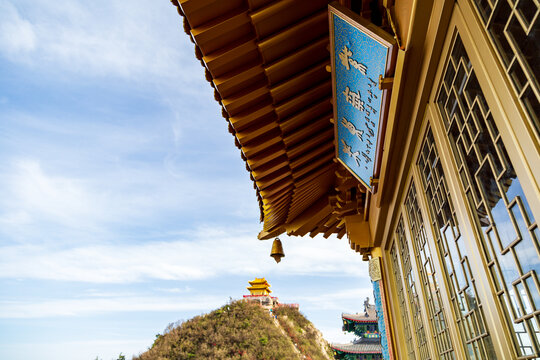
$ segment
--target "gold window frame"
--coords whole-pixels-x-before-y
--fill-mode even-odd
[[[476,240],[475,244],[467,244],[471,262],[471,270],[478,282],[478,292],[485,309],[486,321],[498,355],[502,359],[515,358],[513,338],[507,329],[504,317],[505,311],[493,295],[494,284],[489,276],[480,276],[487,270],[486,259],[481,253],[482,245],[479,240],[482,236],[476,226],[473,213],[468,204],[465,192],[458,175],[458,169],[452,154],[452,150],[443,125],[443,116],[437,104],[437,98],[443,79],[451,48],[458,32],[462,41],[490,110],[509,157],[530,207],[538,222],[540,211],[538,184],[538,176],[531,171],[533,166],[538,166],[538,144],[534,135],[529,130],[526,117],[521,111],[520,105],[512,95],[512,90],[503,70],[497,61],[497,56],[486,41],[482,26],[475,17],[474,11],[467,2],[460,2],[455,6],[435,78],[426,113],[432,120],[432,128],[448,183],[456,208],[456,214],[466,236]]]
[[[528,57],[534,52],[534,45],[523,48],[519,48],[520,42],[529,42],[535,37],[527,38],[536,32],[540,23],[540,2],[531,0],[468,0],[461,4],[465,16],[471,21],[475,21],[481,29],[488,45],[496,55],[500,67],[508,83],[507,88],[512,90],[515,101],[519,104],[531,134],[538,142],[540,138],[540,113],[536,113],[540,100],[540,78],[537,73],[538,69],[534,70],[534,59]]]
[[[494,120],[525,195],[534,214],[540,214],[540,172],[532,170],[540,168],[539,145],[520,104],[516,98],[508,78],[487,38],[484,30],[468,0],[463,0],[450,5],[451,17],[446,31],[444,23],[435,31],[442,32],[443,38],[435,48],[442,47],[439,58],[435,49],[431,62],[435,63],[432,70],[430,65],[426,70],[430,79],[429,71],[434,71],[433,81],[426,84],[428,90],[427,105],[420,104],[418,109],[423,119],[417,129],[408,135],[413,142],[402,160],[407,162],[400,177],[400,192],[393,200],[391,219],[387,223],[384,242],[383,263],[390,279],[394,279],[390,250],[394,243],[398,219],[407,217],[403,204],[412,180],[417,185],[418,202],[428,236],[428,244],[432,253],[438,283],[441,289],[443,305],[447,311],[447,320],[457,359],[466,358],[464,345],[455,322],[455,315],[451,305],[449,286],[441,265],[444,260],[440,256],[433,234],[431,215],[425,195],[419,189],[421,176],[416,164],[427,127],[431,127],[448,185],[448,191],[455,208],[455,214],[464,237],[472,240],[466,243],[470,268],[485,315],[485,322],[494,345],[494,351],[499,359],[516,359],[512,337],[506,329],[506,324],[500,304],[493,296],[493,283],[485,274],[486,264],[480,242],[481,235],[476,227],[474,216],[467,202],[465,192],[457,179],[458,171],[442,121],[442,116],[436,104],[439,89],[456,33],[460,36],[490,108],[494,114]],[[394,340],[402,350],[399,358],[408,358],[404,339],[403,320],[397,299],[397,286],[390,281],[388,288],[392,299],[389,303],[394,330]],[[426,315],[426,303],[413,250],[410,240],[410,231],[406,224],[406,235],[409,240],[409,249],[425,325],[430,323]],[[429,335],[430,356],[437,358],[433,338]],[[434,1],[439,7],[448,5],[448,1]],[[540,215],[535,215],[536,221],[540,220]],[[412,312],[407,308],[409,319]],[[412,338],[416,340],[413,328]],[[411,319],[409,326],[414,326]]]

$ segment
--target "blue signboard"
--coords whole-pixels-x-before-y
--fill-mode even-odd
[[[386,116],[387,92],[379,89],[379,76],[386,77],[390,68],[394,46],[392,37],[381,31],[376,31],[373,26],[361,24],[365,21],[347,9],[342,9],[337,5],[331,5],[329,9],[330,23],[330,32],[332,44],[332,64],[334,107],[334,120],[336,131],[336,155],[338,160],[370,190],[370,181],[374,173],[380,132]]]

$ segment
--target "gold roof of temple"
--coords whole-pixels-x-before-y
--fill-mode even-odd
[[[195,53],[205,68],[207,79],[215,90],[215,98],[222,106],[222,114],[226,119],[255,186],[264,228],[259,235],[259,239],[268,239],[285,232],[291,235],[322,234],[326,237],[334,233],[341,237],[346,233],[344,215],[364,214],[365,188],[349,175],[346,170],[334,162],[334,129],[330,119],[332,115],[332,99],[331,76],[325,67],[330,64],[328,28],[327,0],[282,0],[278,1],[260,0],[171,0],[184,18],[184,28],[195,44]]]
[[[266,286],[270,286],[266,279],[264,278],[255,278],[254,280],[250,281],[248,281],[250,285],[255,286],[259,286],[263,285]]]
[[[264,291],[268,293],[269,293],[273,292],[270,290],[270,285],[265,278],[255,278],[255,280],[251,281],[249,281],[250,287],[246,287],[251,293],[254,291]]]

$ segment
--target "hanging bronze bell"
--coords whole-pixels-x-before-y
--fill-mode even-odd
[[[273,257],[277,264],[278,263],[282,260],[280,259],[285,256],[283,249],[282,244],[279,238],[276,238],[273,242],[270,256]]]

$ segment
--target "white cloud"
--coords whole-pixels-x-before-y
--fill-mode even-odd
[[[224,301],[223,297],[199,295],[191,298],[181,297],[151,297],[123,296],[76,299],[59,299],[43,301],[34,301],[30,302],[20,301],[0,301],[0,318],[6,319],[11,318],[37,318],[92,315],[100,313],[108,313],[131,312],[143,311],[147,312],[162,311],[201,311],[218,307],[222,305]]]
[[[182,293],[188,293],[192,291],[192,290],[190,287],[186,286],[182,288],[175,287],[173,288],[159,288],[153,289],[162,292],[169,293],[173,293],[177,294]]]
[[[330,293],[319,293],[316,298],[309,296],[296,295],[295,298],[298,302],[302,303],[303,308],[315,310],[329,310],[331,309],[355,313],[359,311],[358,308],[352,309],[348,308],[352,305],[357,306],[363,303],[366,297],[370,297],[370,302],[373,303],[373,287],[359,287],[361,286],[365,286],[366,281],[369,285],[369,280],[365,279],[363,284],[358,283],[356,284],[350,284],[350,288],[342,290],[338,288]],[[355,301],[351,301],[351,299],[355,299]]]
[[[0,224],[4,225],[5,227],[9,227],[13,226],[18,227],[24,226],[31,222],[31,218],[29,214],[25,211],[21,210],[16,210],[16,211],[5,213],[0,216]]]
[[[14,235],[20,230],[27,233],[29,224],[46,225],[54,224],[66,229],[75,229],[91,231],[96,235],[103,232],[108,224],[123,221],[132,217],[137,213],[137,207],[132,205],[136,202],[144,202],[144,193],[137,196],[129,191],[121,192],[114,192],[118,185],[107,187],[93,176],[78,176],[62,174],[52,174],[44,170],[40,162],[34,159],[18,159],[11,162],[8,166],[9,171],[5,172],[0,178],[3,187],[6,191],[6,195],[0,202],[3,206],[0,212],[0,223]]]
[[[272,242],[256,240],[254,229],[243,230],[202,228],[193,233],[187,233],[175,241],[134,244],[116,244],[74,247],[61,249],[36,245],[23,245],[5,246],[0,248],[0,278],[42,279],[99,283],[123,283],[136,282],[150,279],[173,280],[197,280],[229,275],[277,274],[286,275],[341,275],[362,278],[367,276],[366,267],[358,255],[346,249],[347,244],[334,239],[312,238],[283,238],[286,256],[278,266],[268,255]]]
[[[147,76],[163,78],[167,77],[171,80],[201,78],[202,70],[193,55],[193,48],[189,49],[187,38],[181,29],[181,18],[172,4],[143,1],[126,3],[121,1],[77,2],[67,0],[49,1],[31,1],[21,0],[15,3],[4,0],[0,0],[0,51],[12,61],[55,69],[60,73],[67,71],[86,76],[115,76],[137,80],[146,80]],[[170,16],[163,17],[163,11],[156,11],[156,7],[168,7]],[[164,22],[170,24],[170,31],[164,31],[165,27],[157,25]],[[170,46],[172,38],[181,39],[174,48]],[[182,42],[186,48],[180,52]],[[185,71],[191,66],[195,71]]]
[[[1,1],[0,4],[0,52],[6,54],[4,55],[10,58],[14,58],[21,55],[25,55],[32,51],[36,48],[36,35],[32,24],[28,21],[22,18],[16,8],[8,2]]]
[[[46,241],[46,236],[39,231],[30,234],[31,225],[47,227],[54,226],[63,232],[71,229],[84,232],[87,239],[92,238],[97,242],[121,236],[116,225],[125,224],[131,227],[154,223],[171,216],[181,217],[203,211],[207,204],[213,203],[217,212],[221,210],[230,214],[238,210],[239,205],[245,210],[256,212],[256,205],[252,194],[244,192],[245,184],[236,182],[231,178],[202,178],[179,167],[175,171],[174,176],[167,167],[158,162],[151,164],[137,164],[123,163],[97,166],[93,171],[81,173],[75,169],[68,169],[66,165],[61,164],[59,169],[44,169],[41,162],[35,159],[14,159],[5,165],[3,173],[0,177],[0,184],[5,191],[5,196],[0,199],[0,224],[4,225],[3,231],[9,234],[11,239],[22,233],[30,241],[35,241],[36,237]],[[82,157],[67,154],[64,162],[72,161],[76,167]],[[65,234],[63,240],[72,243],[78,239],[67,238]],[[167,231],[156,228],[154,232],[163,234]],[[44,164],[52,168],[56,165],[52,162]],[[134,145],[128,141],[125,146]],[[243,214],[236,214],[240,220]],[[56,242],[61,234],[55,236]]]
[[[94,218],[100,215],[94,211],[104,206],[96,204],[101,200],[95,196],[91,196],[89,192],[85,190],[85,186],[83,182],[72,178],[56,177],[47,176],[43,171],[38,162],[23,160],[18,163],[18,168],[10,188],[15,190],[14,194],[24,207],[64,222],[70,218]]]
[[[342,331],[339,326],[325,326],[318,329],[323,335],[326,340],[331,343],[339,343],[343,344],[346,343],[350,343],[355,337],[353,334]],[[336,323],[339,324],[340,319],[338,318]]]

